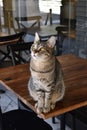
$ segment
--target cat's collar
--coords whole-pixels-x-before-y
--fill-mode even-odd
[[[43,71],[38,71],[31,67],[30,68],[30,69],[38,73],[47,73],[53,70],[53,68],[49,69],[51,70]]]

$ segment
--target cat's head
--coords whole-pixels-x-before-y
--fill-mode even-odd
[[[37,60],[40,59],[38,60],[42,59],[40,60],[45,60],[53,56],[55,44],[56,44],[56,38],[53,36],[52,36],[45,42],[41,42],[39,37],[38,33],[35,33],[35,37],[34,42],[31,47],[31,57]]]

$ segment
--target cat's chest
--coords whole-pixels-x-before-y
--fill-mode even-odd
[[[53,58],[44,62],[40,61],[31,60],[30,65],[31,69],[32,67],[34,71],[35,70],[39,72],[45,72],[50,70],[54,68],[55,68],[55,59]]]
[[[31,76],[35,79],[41,79],[39,80],[44,79],[50,80],[54,77],[55,71],[55,60],[54,62],[52,61],[48,61],[50,62],[42,63],[37,63],[31,62],[30,66]]]

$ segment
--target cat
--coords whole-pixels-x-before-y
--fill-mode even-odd
[[[35,106],[38,113],[47,113],[51,110],[55,108],[56,102],[62,100],[65,94],[65,86],[63,78],[63,74],[61,66],[59,62],[54,55],[54,49],[56,42],[56,37],[52,36],[45,42],[41,42],[39,37],[38,33],[35,33],[35,37],[34,42],[31,47],[31,53],[30,68],[31,76],[28,83],[28,89],[31,96],[36,102]]]

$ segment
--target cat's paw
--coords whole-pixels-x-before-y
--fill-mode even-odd
[[[43,108],[38,108],[37,106],[37,113],[40,114],[43,112]]]
[[[44,107],[43,110],[44,113],[48,113],[51,109],[50,107]]]
[[[48,113],[49,112],[55,108],[55,103],[53,103],[49,106],[51,107],[44,107],[43,110],[44,113]]]
[[[51,106],[52,111],[55,107],[55,103],[52,103]]]
[[[42,107],[38,107],[38,103],[36,103],[35,106],[36,109],[38,114],[42,113],[43,112],[43,108]]]

